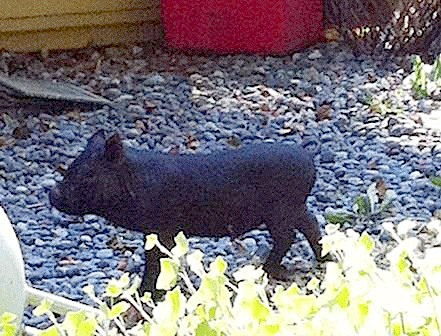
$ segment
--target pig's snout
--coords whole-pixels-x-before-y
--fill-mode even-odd
[[[50,204],[58,210],[65,213],[70,215],[81,216],[87,214],[87,211],[85,205],[84,199],[80,199],[72,198],[69,190],[67,190],[62,186],[58,185],[51,189],[49,193],[49,198]]]

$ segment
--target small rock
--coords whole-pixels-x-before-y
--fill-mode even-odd
[[[27,187],[23,186],[17,186],[15,190],[18,194],[19,193],[29,194],[29,189]]]
[[[126,135],[128,139],[134,139],[138,137],[139,137],[140,133],[138,129],[136,128],[130,128],[126,130]]]
[[[92,238],[88,235],[81,235],[80,238],[81,241],[86,242],[92,242]]]
[[[423,177],[423,174],[421,172],[417,171],[413,171],[409,176],[411,180],[419,179],[419,178]]]
[[[46,242],[38,238],[34,241],[35,246],[40,246],[38,247],[45,246],[48,244]]]
[[[414,131],[414,127],[400,124],[398,124],[393,126],[392,126],[389,131],[390,136],[399,137],[405,135],[412,135],[413,131]]]
[[[364,182],[361,178],[357,177],[352,177],[348,179],[349,184],[356,185],[354,186],[359,186],[364,184]]]
[[[225,74],[221,71],[217,70],[213,72],[213,76],[215,77],[224,78]]]
[[[40,185],[44,188],[48,189],[52,189],[56,184],[56,181],[53,179],[46,178],[44,179],[40,182]]]
[[[131,104],[127,107],[127,111],[130,113],[138,114],[140,115],[144,115],[146,114],[146,110],[141,106],[137,104]]]
[[[328,148],[324,148],[321,152],[320,155],[320,162],[323,163],[333,163],[335,159],[335,155],[332,151],[332,150]]]
[[[97,251],[96,256],[99,259],[104,259],[113,258],[113,250],[111,249],[102,249]]]
[[[163,76],[162,76],[159,74],[155,74],[145,80],[144,80],[143,84],[146,86],[156,86],[163,85],[166,81]]]
[[[100,271],[95,271],[88,274],[88,276],[89,278],[93,278],[98,279],[108,278],[108,277],[104,272]]]
[[[312,60],[316,60],[323,57],[323,56],[320,51],[316,49],[317,50],[315,50],[308,55],[308,59]]]
[[[242,243],[250,253],[250,254],[254,254],[257,248],[257,244],[255,239],[249,237],[242,240]]]
[[[120,96],[121,94],[121,90],[117,88],[109,88],[104,91],[104,96],[105,96],[111,99],[114,99]]]

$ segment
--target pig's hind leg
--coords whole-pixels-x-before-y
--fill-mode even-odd
[[[293,242],[294,234],[295,229],[299,230],[307,239],[317,259],[321,260],[321,246],[319,243],[321,236],[318,222],[312,214],[307,210],[305,204],[297,207],[287,206],[280,206],[273,214],[272,218],[268,219],[267,225],[273,240],[273,248],[269,256],[264,265],[264,269],[273,277],[279,279],[285,279],[289,278],[289,273],[285,267],[281,265],[282,259],[290,248]]]

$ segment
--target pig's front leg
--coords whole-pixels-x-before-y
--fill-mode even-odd
[[[145,291],[151,292],[154,299],[158,299],[162,297],[162,293],[156,289],[156,284],[160,271],[160,259],[166,256],[156,247],[149,251],[145,250],[145,264],[143,276],[140,289],[141,296]],[[173,241],[174,235],[169,233],[160,233],[158,237],[160,241],[166,248],[170,250],[173,246]]]

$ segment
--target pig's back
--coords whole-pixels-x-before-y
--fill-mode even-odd
[[[315,171],[311,155],[304,148],[294,145],[288,145],[276,143],[262,143],[258,144],[247,145],[239,149],[226,150],[207,154],[183,155],[179,157],[179,169],[187,181],[193,181],[194,185],[209,192],[216,192],[220,195],[226,196],[230,193],[234,194],[242,192],[258,193],[260,197],[294,197],[298,194],[306,195],[311,189],[315,179]],[[304,195],[300,201],[304,201]]]

